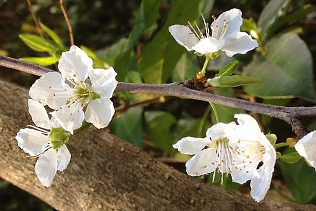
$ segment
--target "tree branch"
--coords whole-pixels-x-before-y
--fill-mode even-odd
[[[24,128],[28,124],[32,124],[27,105],[28,93],[26,89],[17,86],[0,80],[0,119],[0,176],[10,182],[36,196],[49,204],[57,210],[74,210],[78,211],[89,210],[122,210],[159,211],[166,210],[170,211],[185,210],[236,210],[243,211],[250,210],[265,211],[270,210],[291,211],[316,210],[314,205],[300,205],[268,201],[257,203],[252,199],[218,187],[202,183],[152,158],[139,149],[107,132],[107,130],[97,130],[92,128],[71,138],[66,144],[72,156],[71,161],[65,171],[58,172],[50,188],[43,187],[35,175],[34,166],[36,160],[31,158],[22,158],[26,155],[18,146],[15,137],[20,128]]]
[[[154,94],[159,95],[179,97],[209,102],[234,108],[238,108],[271,116],[271,117],[278,118],[285,121],[291,125],[293,131],[301,138],[307,133],[304,129],[298,117],[307,116],[316,116],[316,107],[288,107],[257,103],[245,100],[221,96],[190,89],[184,86],[183,83],[179,82],[167,84],[140,84],[119,82],[115,91],[118,92],[124,92],[148,94]],[[46,73],[51,71],[53,71],[35,64],[0,55],[0,65],[25,72],[36,75],[41,76]]]

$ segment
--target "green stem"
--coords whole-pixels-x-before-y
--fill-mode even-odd
[[[205,76],[207,66],[209,62],[210,58],[211,57],[206,56],[206,59],[202,69],[200,73],[201,76]]]
[[[217,123],[221,122],[219,121],[219,117],[215,104],[211,102],[209,102],[214,112],[215,117],[216,121],[216,123]]]

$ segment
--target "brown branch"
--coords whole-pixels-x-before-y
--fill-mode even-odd
[[[115,91],[118,92],[125,92],[147,94],[151,94],[186,98],[209,102],[234,108],[238,108],[271,116],[271,117],[278,118],[285,121],[291,125],[293,131],[294,131],[298,134],[300,138],[307,134],[305,130],[304,130],[300,121],[299,122],[299,117],[304,116],[316,116],[316,107],[288,107],[265,104],[257,103],[244,100],[211,94],[190,89],[186,87],[180,82],[165,84],[140,84],[119,82]],[[19,60],[3,56],[0,55],[0,65],[40,76],[52,70],[27,62],[23,62]]]
[[[60,0],[60,5],[65,19],[68,27],[70,39],[71,46],[75,45],[74,44],[73,33],[71,25],[69,20],[65,9],[63,4],[63,0]]]
[[[104,130],[97,130],[92,128],[71,138],[66,144],[72,156],[67,169],[62,172],[58,172],[50,188],[43,187],[35,175],[34,169],[35,159],[29,158],[22,158],[26,155],[17,145],[15,138],[17,132],[28,124],[32,124],[27,108],[28,90],[0,80],[0,119],[0,176],[15,185],[38,197],[58,210],[74,210],[78,211],[91,210],[122,210],[159,211],[166,210],[170,211],[185,210],[233,210],[244,211],[248,210],[267,211],[271,210],[292,211],[316,210],[314,205],[300,205],[269,201],[255,202],[252,198],[239,195],[231,191],[202,183],[152,158],[142,151],[125,141],[118,138]]]
[[[35,14],[32,8],[32,6],[30,0],[27,0],[28,6],[31,13],[37,29],[41,37],[43,37],[42,31],[39,25]]]

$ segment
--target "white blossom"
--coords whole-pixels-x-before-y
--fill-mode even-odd
[[[309,163],[309,164],[315,168],[316,168],[316,131],[313,131],[309,133],[301,139],[295,144],[295,148],[300,155],[306,159]]]
[[[56,174],[57,170],[62,171],[65,169],[70,161],[71,156],[64,142],[68,140],[69,135],[62,133],[57,133],[57,136],[63,137],[63,140],[58,140],[56,139],[52,140],[51,133],[54,128],[58,128],[58,123],[53,119],[50,120],[43,105],[40,103],[30,99],[28,102],[29,106],[29,112],[32,117],[33,121],[37,127],[21,129],[17,134],[16,139],[18,142],[18,146],[22,149],[32,157],[38,157],[35,167],[35,172],[43,186],[50,187],[54,178]],[[52,141],[56,141],[54,145]],[[56,138],[56,133],[54,135]]]
[[[226,131],[226,137],[230,140],[230,144],[234,149],[235,152],[232,157],[232,181],[242,184],[251,179],[250,187],[251,185],[251,196],[258,202],[264,198],[270,186],[276,160],[276,152],[274,148],[266,137],[261,131],[255,119],[247,114],[236,114],[235,116],[239,124],[232,130]]]
[[[231,130],[235,127],[235,123],[233,122],[229,124],[219,123],[213,126],[207,130],[205,138],[201,138],[187,137],[183,138],[172,146],[183,154],[195,155],[186,163],[186,171],[188,175],[193,176],[202,176],[214,172],[213,177],[214,182],[216,168],[218,172],[222,174],[222,183],[223,181],[223,173],[229,174],[231,173],[232,159],[233,148],[229,144],[229,140],[225,136],[225,130]]]
[[[235,8],[221,14],[210,26],[205,20],[202,15],[205,27],[205,34],[204,36],[200,29],[195,22],[195,25],[197,29],[196,31],[191,24],[189,26],[177,25],[173,25],[169,27],[169,31],[178,43],[183,46],[189,51],[193,50],[200,54],[210,55],[214,53],[220,52],[220,50],[224,51],[227,56],[231,57],[237,53],[244,54],[258,46],[257,41],[253,40],[250,35],[244,32],[240,32],[240,27],[243,21],[241,16],[242,14],[240,10]]]
[[[112,67],[106,70],[104,69],[94,69],[92,59],[88,57],[86,53],[76,46],[72,46],[69,51],[63,52],[58,66],[60,73],[56,72],[50,72],[45,74],[33,84],[29,92],[32,99],[39,101],[44,105],[47,105],[51,108],[57,110],[55,116],[59,123],[64,129],[73,133],[73,129],[77,129],[81,126],[84,119],[99,129],[107,126],[112,118],[115,112],[113,104],[110,99],[116,87],[117,83],[115,79],[116,73]]]

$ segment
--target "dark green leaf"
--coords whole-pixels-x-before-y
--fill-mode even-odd
[[[298,162],[301,158],[301,156],[296,152],[290,152],[292,153],[288,153],[281,156],[280,159],[287,163],[293,164],[294,163]]]
[[[206,81],[214,87],[234,87],[241,86],[253,83],[258,83],[261,81],[258,79],[249,77],[234,75],[232,76],[218,76],[211,79],[209,79]]]
[[[197,62],[196,55],[187,52],[183,54],[181,58],[176,65],[172,74],[172,81],[174,82],[179,81],[183,81],[187,79],[195,78],[196,74],[200,71],[200,67],[199,67]]]
[[[197,20],[198,15],[198,5],[197,1],[185,0],[173,0],[169,8],[168,16],[164,25],[159,32],[157,32],[153,39],[148,43],[142,47],[141,56],[138,66],[140,73],[144,79],[146,83],[159,84],[165,82],[170,77],[173,70],[178,61],[186,50],[186,49],[178,44],[171,35],[168,30],[168,27],[175,24],[185,24],[189,21]]]
[[[166,152],[171,152],[173,148],[172,149],[172,145],[174,141],[170,133],[170,128],[176,121],[175,117],[169,113],[156,111],[157,112],[145,112],[146,128],[146,133],[154,144]]]
[[[265,57],[261,56],[258,58],[253,60],[252,63],[247,66],[243,73],[244,76],[253,77],[260,79],[262,83],[253,84],[245,86],[244,89],[247,93],[264,98],[283,98],[300,97],[308,99],[315,99],[316,94],[313,83],[313,69],[311,53],[306,45],[296,33],[289,32],[268,42],[266,55]]]
[[[296,21],[304,17],[308,14],[316,10],[316,7],[311,5],[312,4],[307,4],[309,5],[305,5],[301,7],[293,12],[283,17],[282,20],[283,22],[287,22]]]
[[[227,65],[219,71],[219,73],[214,76],[230,76],[234,73],[236,68],[238,64],[238,63],[237,59],[236,61],[234,61]]]
[[[25,44],[26,44],[31,48],[36,51],[41,52],[47,52],[53,55],[54,54],[59,50],[59,46],[54,42],[51,40],[37,36],[38,35],[28,34],[20,34],[19,36]]]
[[[302,159],[298,162],[293,164],[286,163],[281,160],[280,164],[280,168],[286,183],[288,187],[292,193],[298,203],[305,204],[313,202],[315,203],[316,197],[316,176],[315,169],[307,165],[304,159]],[[293,152],[296,150],[292,149],[287,149],[285,153],[288,152]]]
[[[283,18],[285,12],[284,11],[288,6],[291,1],[292,0],[270,0],[269,2],[264,9],[259,18],[258,22],[257,27],[260,32],[260,36],[264,43],[266,41],[282,22],[282,16]]]
[[[119,117],[115,118],[111,121],[110,128],[112,133],[125,140],[133,144],[133,145],[142,149],[143,145],[143,133],[142,129],[143,119],[143,108],[139,106],[138,107],[134,107],[127,110],[127,112]]]
[[[20,58],[21,60],[30,62],[35,63],[42,66],[48,66],[54,64],[59,61],[59,58],[53,57],[23,57],[25,58]]]

